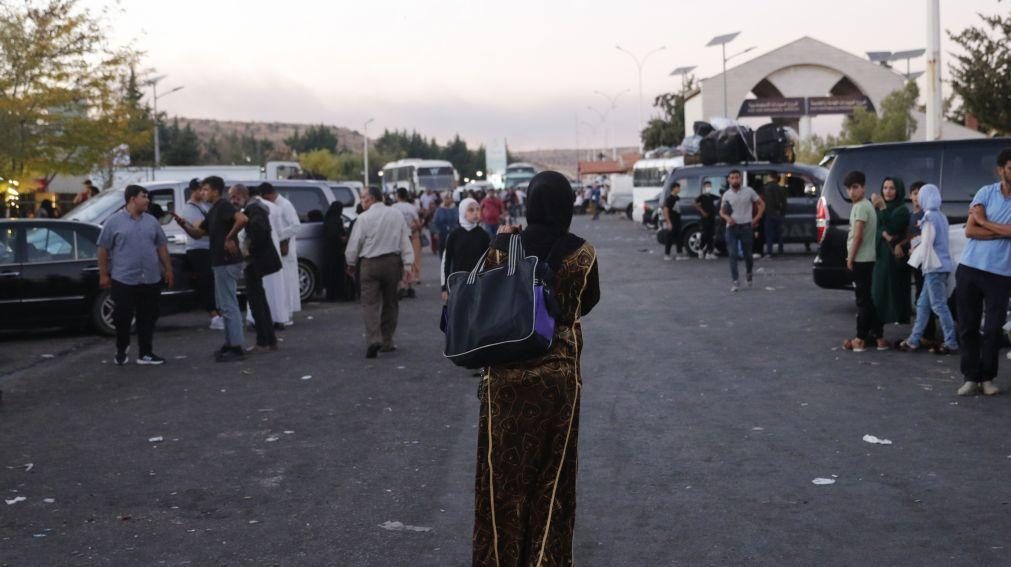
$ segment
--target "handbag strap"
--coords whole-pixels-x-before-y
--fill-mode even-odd
[[[510,237],[507,255],[507,276],[511,276],[515,273],[517,265],[525,254],[519,234],[513,234]],[[490,246],[481,256],[475,266],[468,275],[466,282],[467,286],[475,283],[479,273],[483,271],[488,255],[492,249]]]

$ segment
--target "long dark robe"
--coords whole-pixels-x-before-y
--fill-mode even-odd
[[[894,255],[894,246],[883,238],[880,232],[887,232],[891,235],[897,237],[896,242],[904,238],[908,230],[910,214],[909,210],[904,204],[904,193],[900,184],[896,183],[898,191],[895,200],[888,202],[885,210],[879,210],[877,227],[879,232],[876,236],[877,255],[872,280],[872,298],[879,321],[884,324],[893,323],[908,324],[910,320],[911,306],[911,272],[906,258],[897,259]]]
[[[323,222],[324,246],[323,282],[326,289],[326,301],[346,300],[351,298],[351,289],[349,289],[344,253],[345,249],[345,232],[343,224],[342,209],[332,206],[327,212]]]
[[[582,383],[580,358],[583,341],[580,317],[588,313],[600,298],[596,252],[592,246],[567,231],[572,209],[571,189],[563,176],[559,179],[553,182],[569,191],[538,195],[536,178],[530,183],[534,215],[527,214],[531,224],[522,234],[525,251],[547,261],[552,271],[551,286],[557,303],[555,338],[549,353],[539,358],[487,368],[481,395],[473,541],[473,565],[503,567],[572,566],[572,541],[575,523],[577,454],[580,400]],[[505,263],[508,238],[497,237],[486,263],[491,267]],[[539,199],[550,201],[558,199],[540,211]]]

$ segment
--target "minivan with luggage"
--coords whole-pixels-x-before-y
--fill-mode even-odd
[[[701,194],[704,187],[714,195],[721,196],[728,189],[727,176],[731,170],[741,170],[746,185],[760,192],[768,175],[786,175],[788,189],[787,210],[784,226],[784,243],[799,243],[809,247],[816,242],[815,214],[817,198],[827,173],[823,167],[789,163],[749,162],[745,163],[713,165],[691,165],[674,169],[666,179],[658,202],[660,206],[669,194],[674,182],[678,182],[681,188],[679,205],[681,213],[681,243],[690,254],[701,256],[701,216],[693,205],[696,198]],[[717,217],[714,242],[720,253],[724,252],[723,220]],[[662,219],[658,210],[658,221]]]
[[[880,192],[880,186],[886,176],[901,179],[907,189],[916,180],[939,185],[943,202],[942,209],[952,225],[965,223],[970,202],[981,187],[996,182],[996,157],[1001,150],[1011,147],[1011,138],[1002,138],[917,142],[900,142],[841,147],[830,150],[821,163],[828,168],[828,174],[820,193],[816,212],[819,252],[813,264],[813,280],[820,288],[845,289],[852,287],[852,279],[845,267],[847,234],[849,229],[849,216],[852,205],[841,182],[849,171],[860,170],[867,176],[867,196]]]

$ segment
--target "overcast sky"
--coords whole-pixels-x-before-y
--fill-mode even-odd
[[[415,129],[442,142],[457,132],[473,146],[504,136],[512,149],[563,148],[579,145],[602,144],[601,120],[586,106],[606,107],[610,104],[595,89],[613,95],[626,89],[609,119],[613,143],[636,145],[638,97],[637,69],[631,57],[615,49],[618,44],[640,55],[662,45],[667,48],[649,58],[643,69],[643,114],[650,115],[652,96],[679,88],[680,80],[667,74],[680,65],[696,65],[699,78],[720,73],[720,49],[703,47],[713,35],[736,31],[743,32],[728,48],[728,55],[754,45],[757,49],[732,62],[732,66],[805,35],[861,55],[870,50],[896,51],[926,46],[926,0],[786,0],[660,1],[400,0],[274,1],[174,0],[170,2],[120,0],[121,12],[111,15],[114,42],[132,42],[146,53],[145,64],[167,75],[162,90],[182,85],[186,88],[159,101],[160,110],[185,117],[336,124],[358,130],[371,117],[370,137],[384,128]],[[1010,9],[996,0],[941,0],[942,29],[959,30],[978,21],[975,13]],[[87,6],[110,5],[100,0],[84,0]],[[945,54],[954,47],[944,36],[942,46]],[[913,70],[923,69],[923,59],[914,61]]]

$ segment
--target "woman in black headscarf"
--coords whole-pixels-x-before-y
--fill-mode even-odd
[[[324,255],[323,278],[326,291],[326,301],[348,300],[348,291],[346,282],[344,250],[346,239],[343,221],[343,203],[336,201],[330,204],[323,221],[324,245]]]
[[[490,367],[483,378],[479,429],[473,547],[473,565],[571,565],[575,511],[578,422],[581,389],[580,358],[582,345],[581,316],[586,315],[600,299],[596,253],[592,246],[568,231],[573,212],[574,194],[567,178],[556,172],[541,172],[530,181],[527,202],[528,227],[520,232],[525,252],[547,262],[551,275],[549,282],[556,303],[554,340],[549,353],[536,359]],[[519,231],[519,227],[502,227],[488,256],[487,266],[503,265],[507,256],[509,233]]]

